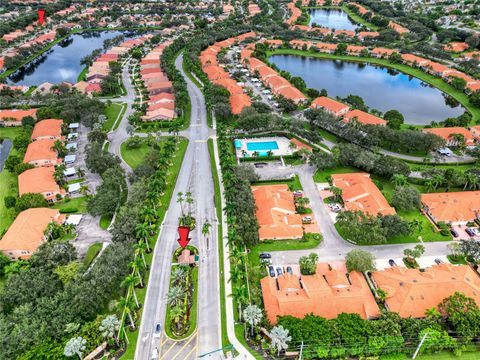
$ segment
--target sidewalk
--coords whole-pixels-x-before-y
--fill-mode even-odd
[[[229,340],[239,354],[236,358],[241,359],[247,359],[256,360],[245,347],[240,343],[235,334],[234,326],[235,322],[233,311],[233,307],[232,286],[229,280],[230,268],[230,263],[229,259],[230,255],[228,245],[224,245],[224,278],[226,310],[227,336]],[[220,167],[220,161],[218,151],[217,137],[213,136],[215,165],[218,173],[221,199],[221,205],[222,209],[225,209],[224,187],[223,186],[222,175]],[[223,244],[226,244],[228,240],[228,234],[227,215],[223,210],[222,223],[222,234],[218,234],[223,237]],[[216,124],[214,119],[213,127],[215,130]]]

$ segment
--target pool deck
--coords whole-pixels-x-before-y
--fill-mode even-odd
[[[272,142],[276,142],[279,149],[271,149],[272,156],[281,156],[292,155],[294,150],[291,146],[291,143],[289,139],[285,137],[263,137],[261,138],[253,138],[237,139],[234,141],[236,153],[237,158],[253,157],[253,153],[257,151],[259,154],[259,156],[267,156],[266,154],[269,150],[250,150],[247,148],[247,144],[257,143]],[[237,143],[240,142],[240,144]]]

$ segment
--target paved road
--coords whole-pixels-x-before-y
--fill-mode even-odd
[[[317,252],[321,261],[339,260],[343,260],[348,252],[354,249],[362,249],[371,252],[377,259],[386,258],[394,258],[403,257],[403,250],[414,246],[411,244],[398,244],[366,246],[358,246],[345,241],[338,233],[330,216],[328,208],[321,197],[316,184],[313,182],[314,167],[308,165],[288,166],[275,170],[280,175],[288,175],[295,172],[299,177],[303,187],[305,196],[310,199],[310,205],[323,237],[323,241],[317,248],[309,250],[304,250],[272,252],[272,260],[274,264],[298,263],[299,258],[312,252]],[[425,256],[435,256],[444,255],[449,252],[448,247],[449,242],[425,242]]]
[[[213,131],[207,127],[205,102],[202,93],[184,74],[181,65],[183,58],[181,55],[176,61],[176,67],[182,72],[188,85],[188,90],[192,105],[192,111],[190,128],[185,133],[189,143],[175,188],[174,193],[191,191],[194,201],[193,212],[197,222],[196,229],[191,233],[192,244],[198,247],[200,252],[197,333],[189,340],[174,342],[164,338],[161,342],[151,338],[156,323],[164,325],[166,308],[166,295],[168,291],[172,253],[177,247],[177,233],[178,219],[181,214],[180,206],[176,202],[176,196],[173,197],[157,240],[143,312],[135,359],[142,360],[148,359],[156,347],[164,359],[193,359],[204,354],[221,348],[219,291],[217,245],[216,241],[209,241],[209,247],[201,232],[203,223],[207,220],[212,224],[210,239],[216,239],[217,222],[215,214],[213,182],[208,151],[207,140]],[[222,358],[222,352],[209,355],[209,358]]]
[[[127,108],[123,116],[120,120],[120,123],[116,130],[113,130],[108,133],[108,139],[110,143],[109,150],[112,154],[117,155],[121,160],[121,166],[127,173],[131,171],[130,166],[122,159],[120,149],[121,144],[129,138],[129,134],[127,133],[128,117],[136,111],[132,107],[135,100],[135,91],[128,70],[130,65],[128,61],[123,68],[122,78],[127,94],[121,97],[113,99],[116,102],[123,102],[127,104]]]

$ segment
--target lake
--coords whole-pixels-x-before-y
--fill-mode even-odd
[[[91,54],[93,50],[103,47],[104,40],[113,38],[123,34],[126,38],[130,38],[134,36],[133,32],[111,31],[86,31],[86,32],[75,34],[70,36],[33,61],[21,68],[9,77],[9,83],[28,86],[39,85],[45,82],[49,82],[54,84],[64,82],[76,83],[78,76],[83,69],[83,65],[80,64],[80,60],[85,56]]]
[[[9,139],[4,139],[0,138],[0,172],[3,170],[4,164],[7,159],[11,149],[12,145],[12,141]]]
[[[460,106],[452,98],[436,88],[431,86],[416,78],[394,70],[379,66],[353,62],[313,58],[290,55],[275,55],[270,57],[269,61],[280,69],[288,71],[293,76],[298,76],[303,78],[308,87],[319,90],[326,89],[329,96],[333,98],[337,96],[344,98],[351,94],[360,96],[371,109],[375,109],[385,112],[392,109],[396,109],[404,115],[405,123],[417,125],[425,125],[433,121],[440,121],[450,117],[456,117],[464,113],[464,108]]]
[[[344,11],[337,9],[309,9],[310,20],[309,25],[316,24],[319,26],[339,30],[354,30],[359,26],[355,23],[354,23]]]

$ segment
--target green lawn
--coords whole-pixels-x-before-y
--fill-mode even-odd
[[[121,155],[124,161],[133,169],[135,169],[143,160],[150,150],[150,148],[148,145],[144,144],[137,148],[131,149],[127,149],[126,144],[127,143],[122,143],[121,146]]]
[[[279,49],[277,50],[267,52],[267,57],[281,54],[313,57],[323,59],[343,60],[348,61],[375,64],[394,69],[415,77],[435,87],[454,98],[472,114],[472,124],[475,124],[477,120],[480,120],[480,109],[469,102],[468,96],[463,91],[457,90],[447,83],[442,79],[426,73],[419,69],[402,64],[392,64],[387,59],[342,55],[337,55],[324,53],[320,53],[291,49]]]
[[[162,223],[170,203],[181,166],[188,144],[188,140],[184,139],[180,140],[170,173],[167,180],[167,187],[161,199],[161,206],[157,209],[159,216],[158,223]],[[121,359],[126,360],[134,359],[136,344],[138,340],[138,328],[134,331],[128,331],[127,329],[128,345],[126,351],[121,357]],[[149,272],[145,277],[145,287],[140,289],[135,289],[138,298],[140,303],[144,304],[149,278]],[[148,265],[152,264],[153,252],[146,254],[145,259]],[[158,234],[156,234],[150,238],[150,243],[152,247],[155,246]],[[142,309],[140,309],[139,318],[141,318],[141,313]]]
[[[102,215],[99,222],[100,228],[104,229],[102,230],[107,230],[107,229],[111,222],[112,218],[112,216],[110,215]]]
[[[83,214],[87,213],[86,212],[87,198],[86,196],[82,196],[82,197],[66,199],[55,203],[52,207],[52,208],[57,209],[59,209],[60,212],[64,211],[68,211],[68,213]],[[69,211],[67,210],[76,210],[74,211]]]
[[[261,181],[251,184],[254,186],[268,185],[283,184],[287,184],[289,188],[290,191],[303,190],[303,188],[299,179],[298,175],[296,175],[290,180],[279,180],[265,181]]]
[[[95,243],[91,245],[90,246],[87,251],[85,257],[83,261],[83,263],[87,269],[101,250],[103,245],[102,243]]]
[[[116,121],[119,115],[124,113],[126,109],[127,105],[113,102],[112,103],[111,105],[106,107],[104,113],[107,118],[106,121],[103,125],[103,130],[107,132],[112,131],[112,127],[114,131],[118,126],[120,122],[120,118],[119,120],[115,127],[116,128],[113,128]]]
[[[18,189],[17,176],[4,169],[0,172],[0,234],[7,230],[10,225],[14,221],[14,216],[13,212],[6,209],[4,205],[4,201],[5,197],[10,196],[14,196],[18,195]],[[7,138],[12,140],[22,132],[22,128],[18,127],[8,127],[6,128],[0,128],[0,139],[7,139]],[[19,155],[12,145],[9,155]]]
[[[351,167],[337,167],[333,169],[322,170],[324,171],[317,170],[314,175],[314,182],[319,183],[324,183],[328,182],[329,177],[333,174],[342,174],[347,173],[360,172],[361,170]]]

